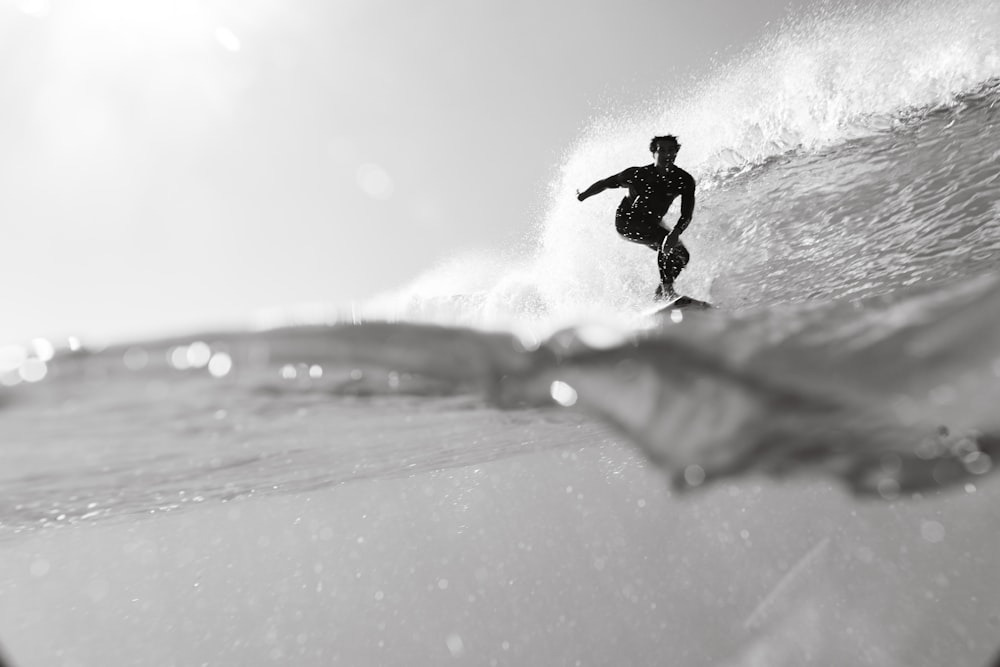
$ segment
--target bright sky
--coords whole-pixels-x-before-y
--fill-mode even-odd
[[[243,322],[260,309],[307,303],[346,304],[401,285],[439,261],[471,249],[488,250],[519,241],[540,221],[547,188],[561,159],[593,119],[667,95],[682,95],[698,77],[758,37],[783,16],[787,0],[759,0],[753,8],[729,1],[439,0],[0,0],[0,239],[0,342],[24,342],[35,335],[121,338]],[[637,164],[649,159],[644,146],[636,146]]]

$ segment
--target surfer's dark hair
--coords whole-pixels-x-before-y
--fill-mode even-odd
[[[661,136],[655,136],[651,139],[649,147],[650,152],[655,152],[658,144],[662,141],[666,142],[671,143],[679,147],[679,142],[676,136],[672,135],[665,135]]]

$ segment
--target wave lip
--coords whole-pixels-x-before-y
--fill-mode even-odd
[[[869,5],[825,6],[815,13],[788,20],[775,34],[705,79],[687,103],[668,107],[650,123],[684,135],[686,150],[700,174],[744,164],[754,164],[801,146],[810,150],[891,128],[898,118],[914,112],[955,104],[961,96],[1000,76],[1000,6],[988,0],[970,0],[946,5],[933,2],[891,3],[884,6]]]

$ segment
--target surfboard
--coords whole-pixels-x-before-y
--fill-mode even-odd
[[[706,309],[714,307],[710,303],[692,298],[687,296],[680,296],[679,298],[671,303],[664,306],[664,308],[675,309],[682,309],[686,308],[699,309]]]
[[[710,303],[692,298],[687,296],[681,296],[669,302],[659,302],[650,308],[646,310],[644,314],[648,316],[667,315],[674,311],[685,310],[704,310],[714,308]]]

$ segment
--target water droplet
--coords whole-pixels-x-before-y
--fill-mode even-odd
[[[561,381],[554,381],[550,387],[550,395],[556,403],[565,407],[570,407],[576,404],[578,397],[576,390],[566,383]]]
[[[207,344],[201,341],[196,341],[189,345],[186,352],[187,361],[190,367],[195,368],[203,368],[208,364],[211,357],[211,349]]]
[[[359,166],[356,173],[356,178],[358,186],[365,194],[374,199],[381,200],[387,200],[392,196],[394,187],[392,178],[388,172],[382,167],[373,163],[366,163]]]
[[[41,359],[33,358],[28,358],[21,366],[18,372],[20,377],[23,381],[31,383],[41,381],[47,375],[47,365]]]
[[[185,370],[189,368],[189,362],[187,356],[187,346],[179,346],[171,349],[168,353],[168,361],[176,370]]]
[[[992,467],[992,461],[989,455],[983,452],[974,452],[963,458],[963,464],[968,471],[973,474],[980,475],[984,474],[990,471]]]
[[[940,522],[934,521],[923,521],[921,525],[921,535],[924,540],[931,543],[940,543],[945,538],[945,528]]]
[[[218,352],[212,356],[208,364],[208,371],[213,377],[220,378],[225,376],[231,371],[233,364],[230,355],[224,352]]]
[[[36,357],[45,363],[49,361],[55,356],[55,349],[52,343],[48,340],[44,338],[36,338],[32,341],[32,345]]]
[[[141,370],[147,366],[149,359],[148,353],[144,348],[132,346],[128,348],[123,354],[122,360],[126,368],[135,371]]]
[[[39,559],[32,562],[30,566],[30,572],[33,577],[41,577],[46,575],[51,569],[50,563],[47,560]]]
[[[464,644],[462,638],[456,632],[447,637],[446,642],[448,648],[453,657],[461,657],[464,653]]]
[[[22,346],[4,346],[0,348],[0,372],[16,370],[27,358],[27,352]]]
[[[684,478],[687,484],[693,487],[701,485],[704,481],[706,476],[703,467],[696,465],[690,465],[685,468],[684,473]]]

